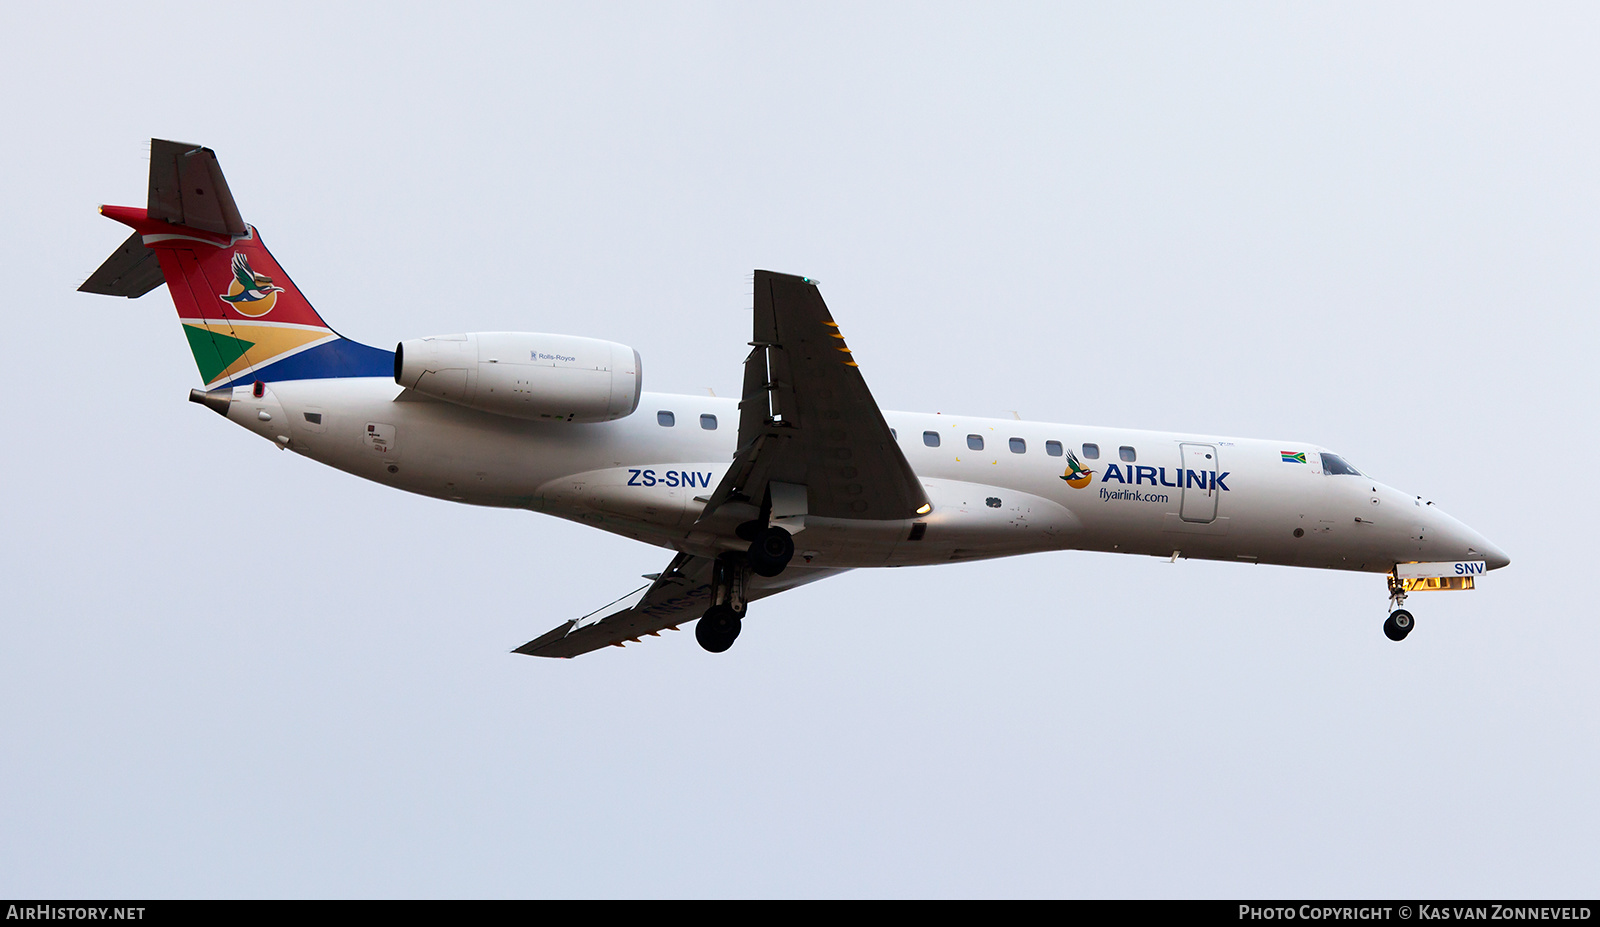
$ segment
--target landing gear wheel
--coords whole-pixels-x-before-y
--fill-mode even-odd
[[[1404,609],[1397,609],[1390,614],[1383,626],[1385,635],[1392,641],[1401,641],[1413,630],[1415,623],[1414,618],[1410,612]]]
[[[782,573],[794,555],[794,544],[791,536],[785,529],[778,527],[770,527],[751,543],[748,554],[751,570],[758,575],[765,577],[773,577]]]
[[[714,653],[723,653],[731,647],[741,631],[742,620],[732,609],[724,604],[710,607],[696,624],[695,633],[697,641],[706,651]]]

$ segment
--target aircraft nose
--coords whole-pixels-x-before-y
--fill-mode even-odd
[[[1464,536],[1461,540],[1465,542],[1466,554],[1465,559],[1485,561],[1486,569],[1493,570],[1507,566],[1510,562],[1509,556],[1479,533],[1463,525],[1462,527]]]
[[[1434,536],[1443,542],[1442,547],[1434,549],[1441,559],[1483,560],[1488,571],[1508,566],[1511,559],[1502,550],[1478,532],[1436,508],[1430,508],[1432,519],[1430,526],[1438,533]]]
[[[1495,570],[1509,565],[1510,559],[1501,549],[1481,537],[1477,539],[1479,543],[1473,546],[1485,561],[1487,570]]]

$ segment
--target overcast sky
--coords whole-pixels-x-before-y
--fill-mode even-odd
[[[1594,5],[1452,4],[381,5],[199,8],[163,16],[141,5],[7,4],[2,10],[0,301],[13,327],[0,371],[4,607],[0,623],[0,896],[1550,896],[1600,891],[1600,642],[1593,588],[1600,227],[1600,13]],[[1419,628],[1401,645],[1384,639],[1381,576],[1083,553],[851,574],[756,604],[734,649],[707,655],[687,632],[561,662],[510,655],[509,649],[636,586],[668,553],[548,517],[413,498],[283,452],[185,399],[199,378],[164,288],[134,302],[73,292],[127,232],[94,213],[98,203],[144,205],[150,136],[214,147],[242,211],[332,326],[371,345],[460,330],[543,330],[612,339],[640,350],[648,389],[736,395],[749,327],[749,273],[756,267],[815,276],[883,407],[1318,442],[1397,489],[1424,495],[1489,538],[1514,560],[1471,592],[1412,597]]]

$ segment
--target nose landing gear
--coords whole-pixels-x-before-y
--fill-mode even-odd
[[[1403,607],[1406,595],[1403,582],[1391,573],[1388,579],[1390,594],[1391,611],[1382,628],[1387,638],[1397,642],[1405,639],[1414,628],[1415,620],[1412,614]]]
[[[1391,641],[1401,641],[1408,635],[1414,626],[1414,619],[1411,613],[1404,609],[1396,609],[1389,615],[1383,626],[1384,633]]]
[[[731,647],[742,629],[742,617],[746,610],[745,589],[750,566],[738,553],[721,557],[713,565],[712,603],[696,624],[695,635],[699,644],[708,652],[723,653]]]

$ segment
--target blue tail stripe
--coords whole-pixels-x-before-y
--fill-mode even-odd
[[[342,338],[291,356],[235,378],[214,388],[259,380],[270,382],[309,379],[368,377],[392,378],[394,374],[394,353]]]

